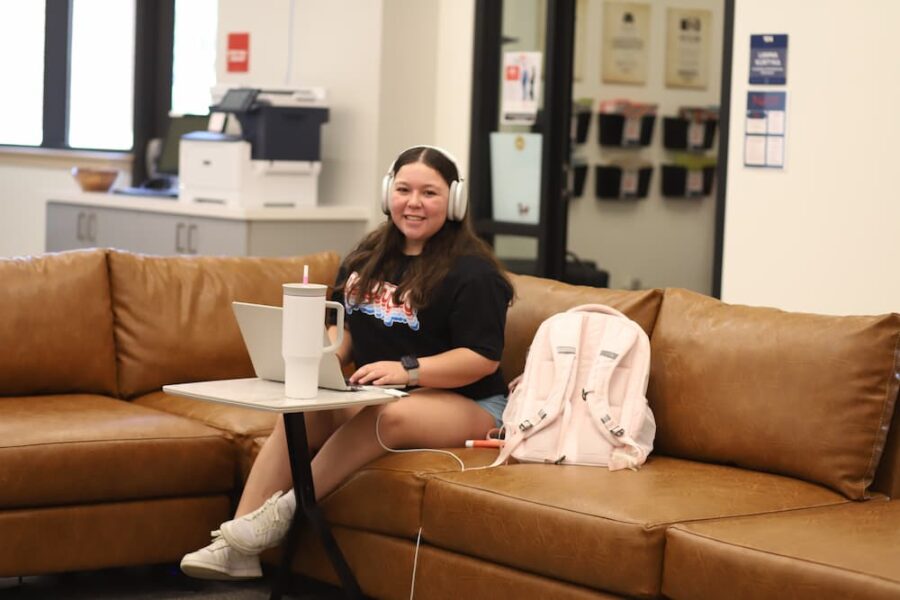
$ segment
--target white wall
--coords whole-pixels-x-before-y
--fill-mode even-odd
[[[900,199],[895,180],[897,169],[897,140],[900,136],[900,37],[896,32],[900,17],[900,3],[875,0],[860,0],[852,5],[840,0],[821,0],[814,5],[800,0],[738,0],[736,8],[722,295],[725,301],[825,313],[877,313],[900,310]],[[758,33],[789,34],[787,86],[773,88],[787,91],[786,165],[783,170],[752,169],[743,167],[744,116],[748,89],[763,89],[748,85],[749,35]]]
[[[112,168],[121,170],[118,185],[128,185],[130,181],[131,159],[125,155],[112,154],[105,156],[90,152],[32,151],[6,150],[0,149],[0,256],[23,256],[43,253],[45,246],[45,228],[46,200],[58,192],[77,193],[81,191],[69,172],[73,166]]]
[[[576,147],[574,154],[585,159],[589,166],[583,197],[570,200],[568,247],[582,258],[595,260],[599,267],[610,271],[610,287],[683,287],[709,294],[711,290],[714,251],[715,193],[703,198],[671,199],[661,196],[661,164],[672,162],[673,153],[664,149],[662,142],[662,116],[676,116],[680,106],[716,106],[720,103],[721,87],[723,0],[658,0],[646,3],[651,7],[647,84],[643,85],[602,83],[601,75],[603,1],[589,0],[577,6],[587,8],[586,14],[576,16],[586,21],[575,32],[587,32],[575,42],[583,45],[582,80],[573,84],[573,99],[589,97],[594,100],[593,109],[595,113],[601,100],[620,98],[658,104],[658,114],[650,146],[639,149],[618,150],[599,146],[597,116],[593,114],[586,144]],[[667,88],[665,84],[666,20],[668,7],[711,10],[712,20],[707,87],[703,90]],[[594,165],[635,158],[654,165],[649,194],[645,199],[620,201],[597,200],[594,195]],[[717,146],[705,153],[715,158]]]

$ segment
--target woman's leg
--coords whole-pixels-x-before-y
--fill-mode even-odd
[[[463,447],[466,439],[481,439],[495,424],[493,416],[470,399],[449,391],[425,388],[388,404],[365,408],[337,429],[325,442],[312,462],[313,478],[317,500],[332,491],[350,475],[364,465],[385,453],[375,434],[375,426],[379,414],[378,429],[382,442],[390,448],[432,448]]]
[[[272,432],[264,444],[251,469],[235,514],[235,519],[253,511],[260,506],[277,491],[287,491],[292,485],[291,471],[287,448],[283,417],[279,416]],[[311,454],[319,449],[332,433],[362,409],[355,407],[328,411],[318,411],[306,413],[305,418],[308,442]]]

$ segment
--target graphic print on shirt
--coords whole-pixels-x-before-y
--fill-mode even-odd
[[[364,314],[370,315],[380,320],[387,326],[391,327],[395,323],[404,323],[414,331],[419,331],[420,325],[416,311],[410,305],[408,301],[408,292],[404,293],[401,299],[403,304],[396,304],[393,299],[397,286],[387,281],[383,282],[381,291],[377,296],[373,293],[377,286],[357,301],[356,285],[359,279],[358,273],[354,272],[349,275],[345,288],[344,301],[345,310],[348,315],[356,310]],[[354,299],[351,303],[350,297]]]

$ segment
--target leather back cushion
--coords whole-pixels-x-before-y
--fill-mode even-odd
[[[864,498],[881,456],[897,393],[897,350],[900,337],[900,315],[842,317],[783,312],[777,309],[731,305],[687,290],[667,289],[651,340],[652,362],[648,397],[657,422],[656,448],[663,454],[722,463],[797,477],[830,487],[853,499]]]
[[[116,394],[116,371],[112,316],[106,254],[103,250],[65,252],[35,257],[0,259],[0,339],[4,347],[0,355],[0,395],[30,395],[74,392]]]
[[[505,347],[501,363],[502,372],[506,380],[512,379],[523,371],[528,350],[539,325],[550,316],[581,304],[603,304],[616,308],[635,321],[649,334],[653,329],[662,298],[662,291],[657,289],[634,291],[577,286],[537,277],[509,274],[515,289],[515,300],[508,312],[505,334]]]
[[[282,283],[301,281],[304,264],[309,266],[310,282],[334,285],[340,257],[334,252],[323,252],[307,256],[284,258],[208,257],[153,257],[114,251],[109,254],[120,394],[127,398],[158,389],[165,384],[194,381],[252,377],[254,373],[231,306],[233,300],[280,306],[282,302]]]

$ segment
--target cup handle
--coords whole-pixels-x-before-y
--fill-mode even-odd
[[[343,341],[344,329],[344,308],[342,304],[334,301],[326,301],[325,306],[326,310],[333,309],[336,311],[337,323],[337,329],[338,333],[337,338],[332,344],[324,348],[323,349],[323,353],[332,353],[337,351]]]

